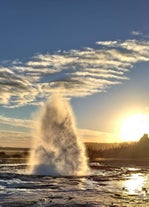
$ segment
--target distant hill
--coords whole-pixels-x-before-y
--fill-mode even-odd
[[[122,143],[107,144],[101,143],[86,143],[86,147],[88,158],[89,156],[90,161],[94,160],[97,158],[121,158],[123,159],[128,158],[130,159],[149,158],[149,138],[147,134],[144,134],[140,139],[138,142]]]
[[[144,134],[140,139],[138,142],[138,145],[144,147],[148,146],[149,144],[149,139],[148,134]]]

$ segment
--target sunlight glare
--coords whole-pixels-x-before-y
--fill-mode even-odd
[[[145,182],[145,177],[141,176],[143,175],[138,173],[136,174],[132,174],[128,180],[126,181],[125,181],[124,185],[128,193],[128,194],[135,195],[133,194],[138,194],[142,193],[142,190],[144,186]]]
[[[123,141],[138,141],[145,133],[149,134],[149,119],[147,115],[143,114],[136,114],[128,117],[122,122],[120,136]]]

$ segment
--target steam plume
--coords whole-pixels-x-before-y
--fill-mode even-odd
[[[88,171],[87,160],[85,154],[85,150],[84,146],[81,142],[76,132],[74,119],[70,105],[66,99],[57,94],[55,95],[53,94],[44,106],[39,114],[39,118],[35,127],[35,130],[33,134],[34,138],[33,149],[30,158],[29,163],[30,167],[29,172],[32,174],[48,175],[55,176],[73,176],[73,175],[77,176],[86,175]]]

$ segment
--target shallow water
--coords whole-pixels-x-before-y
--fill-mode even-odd
[[[78,177],[61,177],[57,178],[48,176],[33,176],[25,174],[26,164],[0,164],[0,207],[6,206],[10,207],[19,206],[19,207],[24,206],[30,207],[37,206],[73,206],[85,206],[89,207],[100,206],[114,207],[118,206],[139,207],[145,207],[149,206],[149,168],[145,166],[123,166],[104,164],[105,163],[100,164],[96,162],[97,163],[91,163],[92,167],[91,174],[90,176]]]

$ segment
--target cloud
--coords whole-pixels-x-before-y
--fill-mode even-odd
[[[135,36],[142,36],[144,34],[142,32],[138,31],[132,31],[131,34]]]
[[[14,118],[10,117],[2,116],[0,114],[0,125],[2,125],[7,126],[7,130],[0,130],[0,147],[27,147],[31,146],[31,139],[32,141],[31,130],[33,129],[35,122],[36,121],[31,120]],[[24,127],[24,131],[23,129]]]
[[[106,143],[119,142],[121,141],[118,135],[116,134],[105,132],[92,130],[86,129],[78,129],[78,133],[83,142],[95,142]]]
[[[32,128],[33,126],[33,121],[31,120],[26,120],[13,118],[2,116],[0,114],[0,124],[8,125],[18,127],[28,128]]]
[[[36,123],[36,121],[32,120],[25,120],[12,118],[10,117],[0,116],[0,124],[8,125],[9,126],[14,127],[14,125],[17,129],[20,127],[26,128],[30,129],[30,132],[28,132],[10,131],[0,130],[0,141],[1,145],[5,146],[10,145],[11,147],[11,143],[13,146],[17,145],[17,146],[21,145],[25,147],[28,143],[31,143],[31,131],[34,126]],[[106,143],[115,142],[119,142],[120,140],[116,134],[98,131],[87,129],[78,129],[78,133],[80,137],[83,142],[101,142]]]
[[[140,62],[149,61],[149,41],[139,40],[132,39],[134,40],[118,41],[102,41],[96,42],[96,48],[86,48],[78,50],[59,51],[55,53],[39,54],[32,57],[26,62],[20,60],[8,61],[2,61],[0,68],[0,104],[9,107],[16,107],[31,104],[39,104],[49,96],[49,93],[56,89],[70,97],[79,97],[91,95],[99,92],[103,92],[114,85],[119,84],[128,79],[128,73],[136,63]]]
[[[11,131],[0,130],[0,147],[24,147],[28,148],[32,143],[32,139],[31,134],[27,132]],[[103,132],[91,130],[85,129],[78,129],[78,133],[83,143],[84,142],[96,142],[105,143],[118,142],[120,141],[117,136],[117,135],[110,133]]]
[[[22,132],[10,131],[0,130],[0,147],[29,147],[31,143],[31,138],[30,134],[26,132]]]

